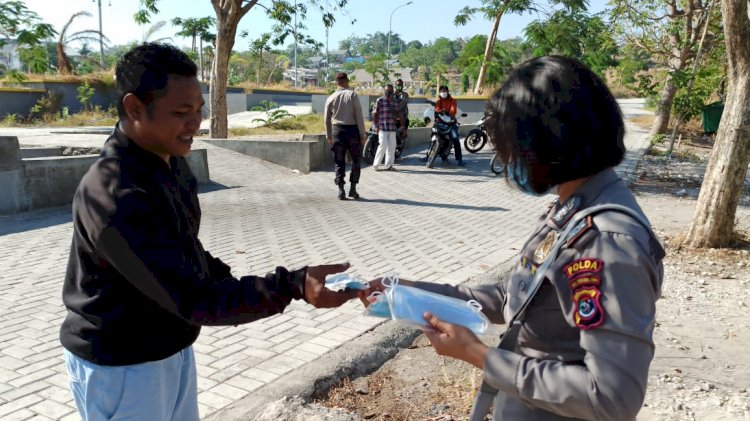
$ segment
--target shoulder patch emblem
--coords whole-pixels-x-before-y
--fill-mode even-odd
[[[573,291],[573,301],[574,305],[573,314],[574,321],[576,326],[583,330],[587,330],[595,328],[601,325],[604,321],[605,314],[600,302],[601,293],[597,287],[593,286],[586,286]]]
[[[581,197],[577,195],[573,195],[568,199],[566,201],[554,215],[552,218],[552,222],[559,228],[562,228],[567,222],[578,210],[580,206],[581,202]]]
[[[569,234],[569,239],[566,243],[566,247],[571,247],[581,236],[593,226],[593,217],[590,215],[583,220],[579,221]]]
[[[568,279],[572,279],[576,277],[576,275],[584,273],[597,273],[602,270],[604,263],[601,259],[591,258],[580,258],[563,267],[563,271],[568,278]]]
[[[559,237],[559,233],[555,230],[550,230],[534,252],[534,263],[541,265],[547,257]]]

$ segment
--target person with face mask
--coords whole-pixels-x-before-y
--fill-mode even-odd
[[[408,110],[409,95],[404,89],[404,84],[402,79],[397,79],[395,83],[395,90],[394,97],[399,103],[399,107],[401,111],[401,115],[400,122],[403,127],[408,128],[409,126],[409,108]],[[408,131],[404,130],[404,137],[407,137],[407,132]]]
[[[439,98],[436,103],[434,110],[436,114],[443,112],[448,114],[455,119],[457,114],[457,101],[450,95],[448,87],[449,86],[443,85],[439,87]],[[462,152],[458,132],[458,125],[453,125],[450,135],[454,146],[454,153],[458,166],[466,166],[462,159]]]
[[[644,401],[650,364],[654,355],[655,305],[662,289],[664,250],[632,193],[614,171],[625,155],[623,118],[619,106],[603,81],[578,60],[557,56],[534,58],[518,66],[488,102],[486,125],[489,137],[506,168],[507,182],[528,195],[543,195],[553,190],[559,197],[542,213],[531,236],[522,249],[516,265],[507,281],[473,287],[400,280],[401,284],[462,299],[476,300],[492,323],[505,323],[508,327],[497,348],[488,347],[467,328],[441,321],[428,311],[424,315],[427,336],[437,353],[466,361],[483,371],[484,380],[468,420],[484,420],[494,404],[493,418],[507,420],[634,420]],[[374,280],[360,298],[384,289],[380,280]]]
[[[394,89],[392,84],[386,84],[384,91],[384,95],[377,99],[373,111],[373,120],[378,134],[379,144],[373,162],[373,167],[375,171],[379,171],[382,162],[385,170],[395,171],[393,165],[395,161],[396,137],[397,123],[400,118],[400,113],[399,104],[394,97]]]

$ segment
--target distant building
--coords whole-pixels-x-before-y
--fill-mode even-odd
[[[18,46],[15,40],[6,39],[2,41],[3,45],[0,48],[0,66],[5,70],[22,70],[22,64],[20,60],[20,56],[18,50]]]
[[[398,79],[402,79],[405,88],[409,89],[414,86],[414,82],[412,78],[412,68],[399,68],[390,68],[390,82],[393,83]],[[356,69],[351,74],[350,79],[359,86],[367,88],[377,87],[373,80],[373,75],[362,69]]]
[[[314,69],[298,67],[295,72],[294,66],[288,69],[284,70],[283,75],[283,79],[289,81],[294,85],[299,86],[305,86],[311,84],[318,85],[319,69],[313,68]]]

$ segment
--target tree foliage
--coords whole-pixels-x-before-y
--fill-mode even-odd
[[[584,12],[577,10],[560,10],[553,13],[545,20],[535,20],[525,28],[524,33],[528,45],[535,56],[555,54],[576,58],[584,63],[596,73],[602,77],[608,67],[616,65],[615,57],[619,54],[619,49],[612,32],[600,15],[591,16]]]

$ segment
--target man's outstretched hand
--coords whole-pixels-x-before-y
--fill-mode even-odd
[[[335,264],[315,266],[308,267],[305,281],[304,296],[306,301],[317,308],[327,308],[338,307],[350,299],[357,298],[357,290],[331,291],[325,287],[325,279],[327,275],[340,273],[346,271],[349,267],[348,263],[342,264]]]

